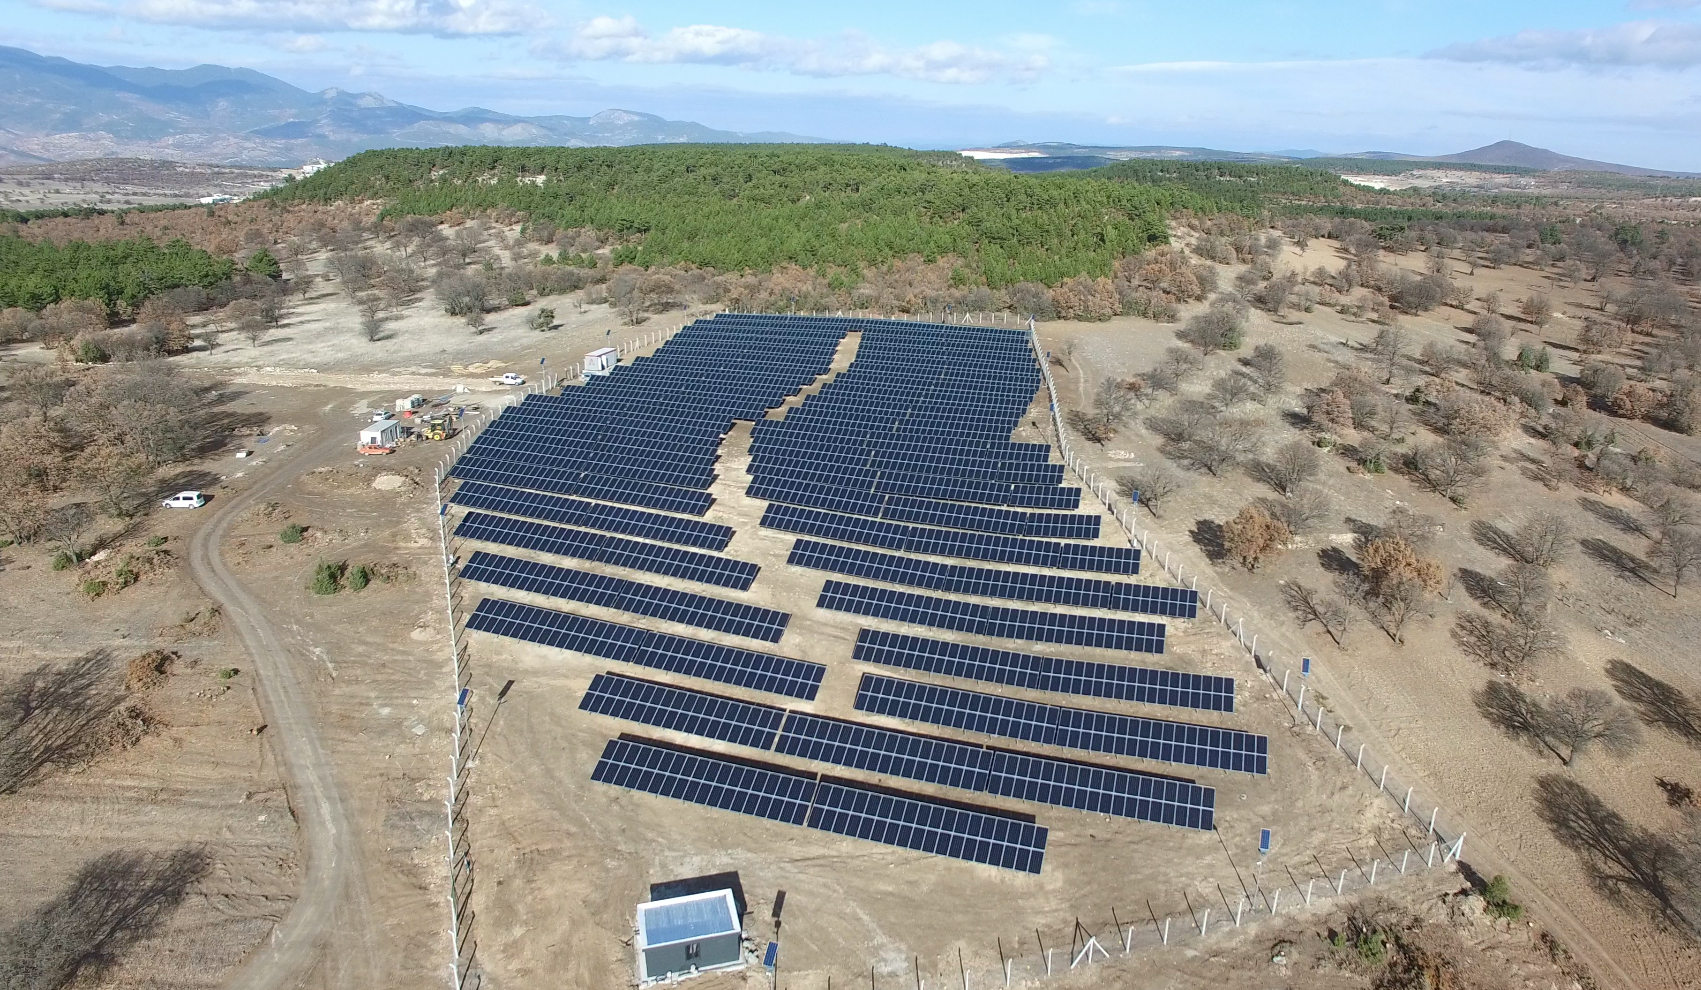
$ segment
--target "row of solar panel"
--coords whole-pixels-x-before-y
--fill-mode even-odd
[[[805,436],[800,432],[796,439],[799,444],[858,444],[873,448],[937,455],[974,455],[1013,460],[1046,462],[1050,456],[1050,444],[1017,442],[1006,439],[973,444],[953,442],[932,442],[921,439],[910,440],[889,436],[884,437],[838,438],[822,425],[815,437]],[[763,420],[752,427],[753,442],[781,444],[792,442],[783,420]]]
[[[773,643],[780,640],[789,621],[789,614],[744,603],[695,594],[599,574],[477,551],[460,570],[462,578],[572,601],[576,601]]]
[[[787,563],[872,580],[958,594],[1195,619],[1197,612],[1197,594],[1191,590],[1040,573],[1006,571],[922,560],[858,548],[799,539],[795,542]]]
[[[1197,766],[1263,775],[1268,774],[1268,737],[1235,730],[1050,705],[865,673],[859,685],[855,706],[860,711],[1047,745],[1190,766]]]
[[[482,481],[514,487],[565,495],[574,495],[597,500],[698,516],[703,515],[715,499],[705,491],[636,482],[626,482],[604,475],[553,470],[528,465],[522,462],[476,455],[469,450],[460,457],[451,469],[449,476],[458,480]]]
[[[570,416],[544,416],[527,419],[508,419],[509,410],[489,426],[484,433],[527,440],[551,440],[560,445],[577,445],[614,452],[654,450],[677,456],[702,458],[710,464],[718,460],[722,435],[687,437],[673,430],[624,428],[619,432],[611,432],[608,424],[586,422]]]
[[[764,449],[759,452],[753,451],[746,470],[753,475],[764,475],[770,467],[781,469],[807,467],[819,471],[837,467],[867,473],[874,478],[889,473],[905,477],[921,474],[944,479],[959,479],[1007,485],[1034,485],[1055,486],[1063,481],[1062,465],[1023,463],[1009,464],[967,463],[960,459],[955,463],[941,459],[910,457],[887,457],[865,454],[836,454],[818,450],[784,450]]]
[[[471,481],[460,484],[449,500],[452,504],[566,525],[606,531],[640,538],[717,551],[724,550],[734,532],[730,526],[623,507]]]
[[[1002,639],[1013,639],[1157,654],[1164,652],[1165,628],[1162,623],[1065,613],[1017,609],[966,602],[844,582],[828,580],[818,598],[817,607],[848,613]]]
[[[1008,444],[1005,449],[967,448],[958,445],[916,444],[865,439],[847,440],[831,437],[816,439],[801,436],[793,438],[753,433],[751,455],[774,453],[804,454],[815,453],[856,457],[861,456],[921,462],[935,461],[954,464],[999,466],[1045,464],[1049,448],[1039,445],[1027,445],[1019,450]]]
[[[981,793],[995,793],[1073,809],[1210,831],[1214,815],[1214,790],[1188,780],[1012,752],[756,704],[610,673],[595,675],[579,706],[581,710],[833,765]]]
[[[820,664],[638,628],[502,599],[483,598],[466,622],[469,629],[617,661],[810,701],[815,699],[827,668]]]
[[[804,536],[813,536],[917,554],[957,557],[1048,568],[1119,574],[1138,574],[1140,557],[1139,549],[1089,544],[1072,544],[1026,538],[936,529],[779,504],[769,504],[759,525]]]
[[[757,479],[745,490],[748,496],[784,504],[905,523],[976,532],[1046,539],[1096,539],[1100,533],[1100,516],[1085,514],[1049,513],[960,504],[937,500],[862,492],[841,488],[824,488],[783,480],[772,481]]]
[[[922,474],[879,474],[846,470],[815,470],[806,468],[770,468],[761,475],[763,481],[836,487],[886,494],[945,501],[968,502],[1023,509],[1073,511],[1080,506],[1081,489],[1074,488],[1021,485],[998,485],[976,482],[932,479]]]
[[[481,511],[468,511],[454,532],[456,536],[650,572],[740,590],[747,590],[760,570],[757,564],[697,551],[642,542],[612,535],[558,526],[533,520],[490,515]]]
[[[489,458],[523,461],[534,467],[555,470],[606,474],[633,481],[692,489],[707,489],[718,475],[699,458],[679,460],[659,455],[647,461],[638,453],[616,454],[530,441],[480,435],[467,452]]]
[[[1037,875],[1043,863],[1047,829],[1029,821],[955,807],[936,801],[873,791],[769,768],[756,767],[715,756],[662,747],[636,739],[623,738],[609,742],[592,774],[592,780],[763,818]]]
[[[1035,655],[865,628],[860,631],[852,658],[864,662],[1034,690],[1211,711],[1234,712],[1234,678]]]

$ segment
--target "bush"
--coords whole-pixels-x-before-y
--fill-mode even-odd
[[[54,571],[63,571],[73,566],[79,562],[78,557],[70,551],[60,551],[53,556],[51,566]]]
[[[291,524],[280,531],[279,540],[286,544],[297,544],[303,541],[305,531],[304,527],[298,524]]]
[[[146,546],[150,548],[156,548],[164,545],[167,541],[167,537],[160,535],[153,536],[146,542]]]
[[[107,583],[101,580],[91,579],[83,582],[81,586],[82,592],[90,598],[97,598],[104,594],[107,589]]]
[[[342,582],[347,569],[346,562],[321,562],[316,567],[310,588],[313,593],[319,595],[332,595],[341,590]]]
[[[114,576],[117,589],[123,589],[136,583],[139,579],[139,575],[134,566],[134,557],[126,556],[116,571]]]
[[[237,676],[239,672],[238,668],[230,667],[219,669],[217,676],[222,681],[227,681]]]
[[[370,583],[371,575],[366,565],[356,565],[349,573],[347,579],[347,585],[351,590],[358,591],[362,590]]]
[[[1485,886],[1483,891],[1487,913],[1497,918],[1503,918],[1510,921],[1515,921],[1522,918],[1524,907],[1510,899],[1510,881],[1506,876],[1497,874]]]

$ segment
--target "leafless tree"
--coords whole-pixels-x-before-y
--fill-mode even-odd
[[[1649,556],[1661,562],[1673,581],[1672,597],[1677,597],[1682,580],[1688,574],[1701,566],[1701,529],[1690,527],[1675,527],[1664,534],[1662,539],[1649,551]]]
[[[84,548],[82,541],[94,520],[91,504],[86,502],[73,502],[55,507],[47,512],[41,520],[40,531],[56,554],[66,554],[74,561],[82,560]]]
[[[1460,615],[1452,630],[1453,639],[1462,651],[1492,669],[1510,676],[1526,675],[1539,661],[1564,656],[1567,650],[1566,640],[1545,618],[1535,621],[1516,619],[1501,620],[1480,612],[1468,612]]]
[[[1510,532],[1487,522],[1473,522],[1472,531],[1479,543],[1518,562],[1539,568],[1548,568],[1564,559],[1574,541],[1569,529],[1563,519],[1549,515],[1532,519]]]
[[[1641,743],[1641,733],[1629,710],[1617,703],[1611,693],[1597,689],[1575,688],[1565,695],[1551,699],[1544,707],[1544,735],[1558,755],[1563,747],[1562,762],[1569,767],[1586,751],[1597,746],[1615,756],[1623,756],[1634,750]]]
[[[41,365],[30,363],[18,363],[11,366],[6,379],[7,389],[10,396],[21,401],[45,420],[51,410],[61,402],[71,385],[71,380],[51,365]]]
[[[1312,622],[1317,622],[1337,645],[1342,647],[1353,620],[1353,612],[1344,600],[1323,594],[1298,581],[1291,581],[1281,586],[1285,602],[1303,627]]]
[[[1254,475],[1285,496],[1291,496],[1302,486],[1315,479],[1321,470],[1322,460],[1315,446],[1304,440],[1296,439],[1276,449],[1272,456],[1258,462],[1253,469]]]
[[[1245,376],[1231,372],[1213,380],[1209,390],[1210,401],[1219,409],[1226,412],[1244,403],[1253,401],[1258,395],[1257,390],[1253,383]]]
[[[1400,362],[1410,349],[1409,337],[1404,330],[1397,325],[1383,326],[1371,344],[1369,350],[1376,366],[1384,374],[1384,384],[1391,384],[1400,366]]]
[[[1125,499],[1137,495],[1140,502],[1156,517],[1159,513],[1159,506],[1181,490],[1181,480],[1173,471],[1162,465],[1148,465],[1128,473],[1117,480],[1117,490]]]
[[[1488,471],[1481,458],[1466,446],[1450,442],[1444,442],[1415,450],[1407,459],[1408,466],[1414,478],[1432,491],[1461,506],[1466,504],[1485,479]]]
[[[1269,343],[1256,345],[1244,363],[1253,384],[1265,400],[1279,393],[1286,384],[1287,377],[1285,356],[1277,345]]]
[[[1640,719],[1646,724],[1672,733],[1693,746],[1701,746],[1701,699],[1692,697],[1677,687],[1650,675],[1624,660],[1615,659],[1608,662],[1606,672],[1618,696],[1635,709]]]
[[[1281,498],[1265,498],[1257,500],[1260,507],[1273,518],[1280,520],[1296,535],[1313,531],[1327,519],[1332,507],[1332,499],[1326,491],[1316,485],[1305,485],[1297,488],[1290,494]]]
[[[264,320],[258,315],[244,317],[236,326],[237,332],[250,341],[251,345],[257,348],[260,341],[266,336],[270,329]]]

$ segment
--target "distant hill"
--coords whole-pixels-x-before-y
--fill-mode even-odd
[[[521,117],[474,107],[445,112],[407,105],[374,93],[353,93],[338,89],[310,92],[254,70],[207,64],[184,70],[88,65],[0,46],[0,164],[121,156],[246,165],[295,165],[314,158],[339,159],[369,148],[476,144],[522,146],[590,146],[703,142],[810,142],[816,139],[781,133],[737,133],[625,110],[607,110],[587,118],[561,115]]]
[[[1507,140],[1472,150],[1444,156],[1423,156],[1397,152],[1375,151],[1331,155],[1309,149],[1268,153],[1227,151],[1207,148],[1164,146],[1106,147],[1049,142],[1013,142],[984,149],[972,149],[972,157],[983,157],[983,151],[1001,154],[1026,153],[1023,157],[997,158],[985,155],[986,162],[1024,173],[1091,168],[1126,160],[1260,162],[1294,162],[1335,171],[1350,167],[1353,161],[1432,163],[1470,166],[1472,172],[1499,166],[1512,171],[1594,171],[1636,176],[1695,177],[1701,173],[1675,172],[1582,159]],[[1387,166],[1374,171],[1387,172]]]

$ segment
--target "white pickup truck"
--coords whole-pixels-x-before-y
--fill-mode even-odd
[[[517,373],[509,372],[499,376],[494,376],[488,379],[492,383],[508,386],[516,386],[526,384],[526,379]]]

